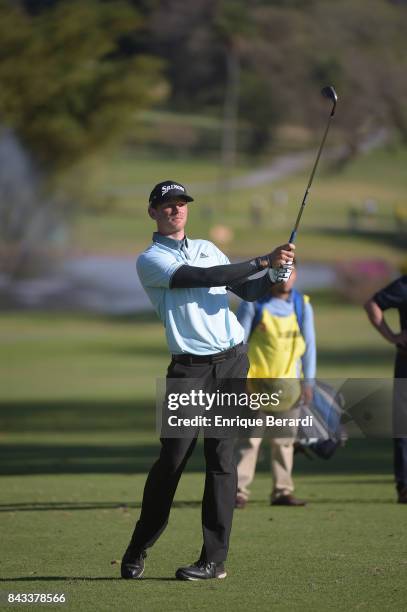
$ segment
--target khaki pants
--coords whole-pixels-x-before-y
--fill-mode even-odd
[[[273,484],[271,495],[272,501],[281,496],[293,493],[294,487],[292,476],[295,437],[296,433],[296,428],[291,428],[284,431],[284,437],[276,437],[270,436],[269,440],[271,447],[271,469]],[[239,440],[236,447],[238,464],[237,466],[238,478],[238,487],[239,493],[248,499],[250,492],[249,488],[254,478],[257,461],[260,447],[263,438],[258,437]],[[297,409],[293,409],[286,413],[281,414],[278,416],[288,416],[295,419],[298,414]]]

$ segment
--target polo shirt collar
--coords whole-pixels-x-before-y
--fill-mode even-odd
[[[188,249],[188,240],[186,236],[180,240],[176,240],[163,235],[158,232],[154,232],[152,238],[153,242],[155,242],[176,250]]]

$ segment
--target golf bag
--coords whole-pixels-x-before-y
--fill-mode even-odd
[[[312,405],[300,405],[300,417],[312,416],[312,426],[303,427],[299,426],[297,434],[297,441],[295,445],[296,452],[301,451],[309,457],[315,455],[321,458],[328,459],[333,455],[338,447],[344,445],[346,437],[341,422],[343,411],[343,397],[327,384],[316,380],[315,381]],[[304,296],[293,288],[292,295],[294,310],[300,331],[303,335],[304,310],[305,306]],[[264,306],[264,300],[258,300],[255,305],[255,314],[252,325],[252,333],[261,319]]]
[[[343,446],[346,440],[346,435],[341,420],[343,413],[343,397],[327,384],[316,380],[314,390],[312,405],[302,405],[300,414],[301,418],[308,416],[312,417],[312,427],[298,427],[296,451],[311,451],[312,454],[324,459],[329,459],[335,452],[339,446]],[[304,452],[309,456],[310,452]]]
[[[296,451],[309,451],[320,458],[329,459],[335,452],[339,446],[344,446],[346,439],[345,432],[341,424],[341,419],[343,412],[343,397],[327,384],[316,380],[314,388],[313,400],[310,406],[301,406],[301,417],[312,416],[313,427],[299,428],[297,435]],[[293,289],[293,296],[294,308],[301,332],[303,323],[304,301],[302,294]],[[305,452],[306,456],[310,456],[310,452]]]

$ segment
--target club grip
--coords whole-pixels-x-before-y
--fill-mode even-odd
[[[294,243],[296,238],[297,233],[294,229],[291,234],[289,239],[289,243]]]

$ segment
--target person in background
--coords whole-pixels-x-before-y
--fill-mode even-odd
[[[395,379],[407,379],[407,275],[403,275],[386,287],[377,292],[374,296],[365,303],[364,307],[371,323],[384,338],[396,347],[396,352],[394,374]],[[393,441],[394,451],[394,470],[398,502],[407,504],[407,436],[407,409],[407,390],[401,382],[394,387],[393,409],[394,419],[394,437]],[[393,332],[384,318],[384,311],[393,308],[398,309],[400,322],[400,332]]]
[[[302,376],[306,379],[301,386],[301,398],[295,403],[311,403],[313,394],[313,381],[316,371],[316,348],[313,310],[308,297],[301,294],[294,289],[296,278],[296,270],[294,265],[290,279],[286,282],[278,283],[271,287],[267,295],[256,302],[242,302],[236,314],[245,331],[245,340],[249,345],[248,355],[250,363],[248,378],[262,379],[289,378],[298,378]],[[292,476],[295,436],[296,430],[284,431],[284,436],[278,435],[270,437],[271,449],[271,468],[273,484],[270,504],[284,506],[303,506],[307,503],[294,497],[294,485]],[[238,462],[238,489],[235,507],[241,509],[246,506],[250,494],[249,487],[253,480],[262,438],[254,437],[239,441],[237,446]],[[294,414],[295,406],[290,411],[290,416],[299,416]]]

